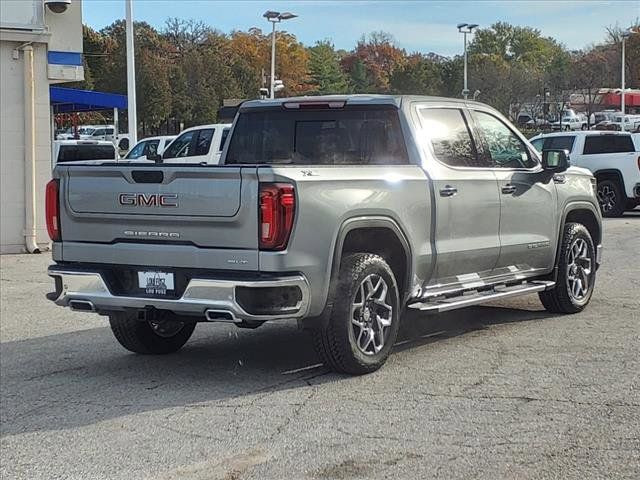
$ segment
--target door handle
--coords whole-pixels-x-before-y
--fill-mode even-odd
[[[505,194],[512,194],[516,192],[517,188],[515,185],[509,184],[505,184],[501,189],[502,193]]]
[[[444,188],[439,191],[441,197],[449,197],[454,196],[457,192],[457,188],[454,187],[447,184]]]

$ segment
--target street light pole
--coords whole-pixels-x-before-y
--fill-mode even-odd
[[[463,89],[462,94],[465,100],[467,100],[469,92],[468,87],[468,65],[467,42],[467,34],[472,33],[474,28],[478,27],[478,24],[472,24],[462,23],[457,25],[458,31],[463,34],[464,40],[464,85]]]
[[[134,45],[134,35],[132,15],[132,0],[126,0],[126,50],[127,72],[127,98],[128,120],[129,140],[131,147],[137,143],[137,125],[136,102],[135,62]]]
[[[463,94],[465,101],[468,97],[468,72],[467,41],[467,32],[465,31],[463,32],[464,38],[464,81]]]
[[[270,98],[273,99],[275,94],[274,90],[275,82],[275,62],[276,40],[276,22],[272,20],[272,37],[271,60],[270,83]]]
[[[288,20],[297,17],[297,15],[287,12],[266,11],[262,16],[272,23],[272,35],[271,58],[270,87],[270,97],[271,99],[275,98],[275,89],[276,85],[275,72],[275,61],[276,39],[276,23],[279,23],[284,20]]]

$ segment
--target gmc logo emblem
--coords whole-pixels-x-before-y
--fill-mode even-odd
[[[118,204],[125,206],[158,207],[177,207],[178,203],[177,201],[178,197],[177,194],[155,194],[133,193],[120,193],[118,196]]]

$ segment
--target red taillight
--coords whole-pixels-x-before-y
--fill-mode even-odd
[[[45,204],[46,220],[48,233],[52,241],[56,241],[60,240],[60,228],[59,205],[58,180],[53,179],[48,183],[46,187]]]
[[[282,250],[286,248],[293,225],[295,210],[295,195],[294,186],[287,184],[260,184],[260,217],[259,248],[262,250]]]

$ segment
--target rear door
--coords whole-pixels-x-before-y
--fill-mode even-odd
[[[482,277],[491,275],[497,261],[500,249],[499,235],[500,203],[496,178],[489,163],[480,153],[471,133],[467,116],[462,109],[418,106],[417,113],[422,129],[422,134],[434,160],[426,166],[435,188],[435,246],[437,251],[436,270],[432,284],[465,284]]]
[[[563,181],[563,175],[553,175],[542,170],[538,159],[525,143],[508,124],[490,112],[470,110],[480,140],[483,144],[482,150],[487,162],[491,162],[494,166],[500,194],[500,254],[496,266],[497,270],[516,273],[534,273],[539,270],[549,270],[554,262],[555,242],[557,235],[557,196],[554,181]],[[557,145],[566,145],[566,141],[559,141]],[[568,137],[549,137],[549,139],[568,138]]]

